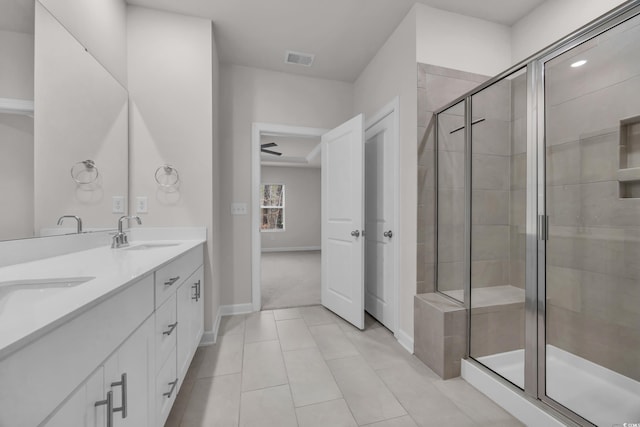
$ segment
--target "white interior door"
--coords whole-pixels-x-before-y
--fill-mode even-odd
[[[321,200],[322,204],[322,240],[321,297],[322,305],[334,312],[360,329],[364,329],[364,237],[362,233],[364,217],[364,187],[363,183],[364,139],[364,121],[362,113],[322,136]]]
[[[365,310],[389,329],[395,331],[394,277],[395,271],[394,249],[395,241],[393,237],[395,164],[394,159],[394,119],[392,113],[388,115],[366,130],[365,137],[365,228],[366,232],[365,249]]]

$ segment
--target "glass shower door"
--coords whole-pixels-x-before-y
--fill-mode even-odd
[[[526,119],[527,105],[527,80],[526,69],[520,69],[471,96],[471,258],[470,331],[469,355],[519,387],[524,389],[525,347],[526,183],[527,147]]]
[[[635,17],[545,62],[544,67],[546,186],[546,211],[549,222],[545,269],[546,278],[544,363],[545,367],[543,400],[553,400],[596,425],[621,425],[640,421],[640,95],[640,19]]]

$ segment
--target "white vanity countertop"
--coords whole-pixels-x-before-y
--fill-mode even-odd
[[[0,359],[38,338],[58,326],[108,298],[115,293],[193,248],[206,242],[201,238],[193,238],[188,240],[138,240],[130,243],[130,247],[147,243],[154,245],[165,243],[178,243],[172,246],[156,247],[146,250],[133,250],[115,249],[105,246],[0,268]],[[22,283],[60,278],[73,278],[76,277],[94,277],[92,280],[51,293],[43,292],[39,299],[38,289],[28,290],[28,302],[22,302],[11,294],[2,296],[2,284],[18,281]],[[23,300],[26,293],[22,293]]]

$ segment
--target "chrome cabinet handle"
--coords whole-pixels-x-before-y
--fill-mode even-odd
[[[122,403],[120,407],[112,409],[112,412],[121,412],[122,419],[127,418],[127,373],[123,373],[121,376],[121,380],[116,382],[111,382],[111,387],[122,386]]]
[[[171,387],[169,391],[165,393],[162,395],[168,398],[171,398],[171,396],[173,393],[176,387],[178,381],[177,377],[176,380],[168,383],[168,385],[171,385]]]
[[[171,324],[168,325],[169,329],[168,330],[163,332],[163,335],[167,335],[167,336],[171,335],[171,334],[177,326],[178,324],[177,320],[175,323]]]
[[[180,279],[180,276],[176,276],[176,277],[169,278],[169,280],[164,282],[165,287],[166,286],[170,286],[174,284],[174,283]]]
[[[106,397],[106,399],[101,401],[95,402],[94,407],[103,406],[101,405],[106,405],[106,415],[107,413],[106,427],[113,427],[113,391],[108,391]]]
[[[391,230],[384,232],[383,235],[385,237],[392,238],[393,234]]]
[[[201,296],[200,291],[201,282],[199,279],[197,282],[192,285],[192,289],[196,290],[195,291],[195,294],[191,298],[197,302],[199,300]]]
[[[357,238],[360,236],[360,232],[359,230],[355,230],[351,232],[351,236],[353,236]]]

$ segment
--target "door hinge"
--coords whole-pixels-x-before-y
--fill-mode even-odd
[[[548,241],[549,239],[549,217],[546,215],[538,215],[538,227],[537,232],[538,240],[543,241]]]

